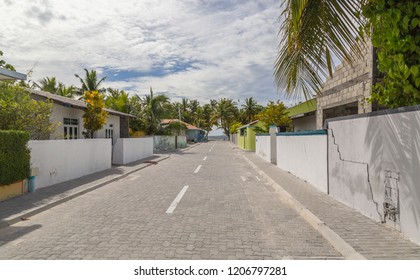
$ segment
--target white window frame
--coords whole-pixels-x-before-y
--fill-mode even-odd
[[[105,131],[105,138],[110,139],[108,138],[114,139],[114,135],[113,124],[109,124],[109,128],[106,128]]]
[[[64,117],[63,120],[63,125],[64,139],[72,140],[74,139],[78,139],[79,137],[79,120],[76,118]]]

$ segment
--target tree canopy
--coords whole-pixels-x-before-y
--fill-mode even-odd
[[[17,85],[5,82],[0,82],[0,130],[19,130],[28,132],[32,140],[42,140],[49,139],[50,133],[55,130],[57,124],[51,124],[49,119],[51,112],[53,106],[51,102],[37,101],[30,98],[30,94],[23,88]]]

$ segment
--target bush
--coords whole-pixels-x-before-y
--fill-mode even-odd
[[[27,147],[27,143],[29,140],[29,135],[27,132],[19,131],[15,131],[11,130],[7,131],[0,130],[0,185],[7,185],[15,182],[21,180],[28,178],[30,175],[30,152]]]

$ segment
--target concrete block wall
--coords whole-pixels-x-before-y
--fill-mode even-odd
[[[326,109],[354,102],[358,102],[358,114],[372,112],[372,107],[370,103],[365,101],[365,98],[370,96],[371,92],[373,72],[373,48],[369,40],[365,46],[361,57],[355,57],[355,60],[352,65],[346,62],[336,67],[332,78],[328,78],[323,87],[321,95],[317,97],[317,104],[316,125],[317,129],[323,128],[324,121],[323,110]]]

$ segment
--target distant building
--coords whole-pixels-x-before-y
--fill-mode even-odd
[[[316,130],[316,120],[317,102],[316,98],[303,102],[297,105],[287,109],[288,114],[292,121],[293,131]]]
[[[168,125],[172,123],[179,122],[185,125],[187,127],[186,128],[185,132],[181,132],[180,135],[186,135],[187,137],[187,141],[201,142],[207,140],[206,137],[207,131],[187,123],[179,120],[180,119],[162,119],[161,121],[161,125],[163,126]]]

